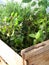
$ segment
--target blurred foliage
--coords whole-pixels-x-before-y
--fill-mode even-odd
[[[34,0],[31,5],[34,6],[36,5],[36,2]]]
[[[31,0],[22,0],[22,2],[27,3],[33,1]]]
[[[23,3],[20,4],[16,3],[15,4],[12,0],[12,2],[8,2],[7,4],[3,6],[4,5],[0,5],[0,38],[5,42],[17,52],[18,52],[22,49],[32,45],[35,44],[36,44],[45,40],[49,39],[48,35],[49,37],[49,14],[46,13],[46,9],[48,5],[47,2],[47,0],[38,0],[38,7],[35,7],[33,6],[36,6],[36,2],[34,1],[30,4],[29,2],[26,8],[25,6],[24,9],[21,4]],[[35,8],[33,10],[32,6],[33,7]],[[30,0],[26,0],[24,1],[28,1]]]

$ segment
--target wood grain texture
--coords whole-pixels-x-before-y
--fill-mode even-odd
[[[7,45],[2,41],[0,39],[0,57],[2,57],[8,65],[23,65],[23,60],[21,56],[20,56]],[[4,65],[3,63],[2,65]],[[24,60],[24,62],[25,62],[25,61]],[[1,65],[1,64],[0,63],[0,65]],[[5,65],[6,65],[6,64],[5,63]]]
[[[25,59],[27,61],[27,65],[49,65],[49,40],[46,41],[41,43],[34,46],[32,46],[21,51],[21,54],[24,60]]]

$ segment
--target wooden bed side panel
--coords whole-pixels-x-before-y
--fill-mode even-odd
[[[2,41],[0,39],[0,57],[2,57],[8,65],[23,65],[23,60],[21,56],[20,56],[7,45]],[[25,61],[24,60],[24,62],[25,62]],[[4,65],[4,64],[3,63],[3,65]]]
[[[46,41],[41,43],[34,46],[32,46],[21,51],[21,54],[24,60],[25,59],[27,61],[27,65],[49,65],[49,40]]]
[[[28,59],[28,65],[49,65],[49,50],[46,51],[38,55],[35,55],[35,56]]]

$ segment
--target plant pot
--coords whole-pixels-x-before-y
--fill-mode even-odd
[[[49,40],[43,42],[34,46],[32,46],[22,50],[21,52],[21,56],[18,54],[7,45],[1,40],[0,41],[0,65],[49,65]]]

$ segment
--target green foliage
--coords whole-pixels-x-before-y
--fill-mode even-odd
[[[18,52],[22,49],[32,45],[43,41],[49,39],[48,35],[49,37],[49,14],[46,13],[46,9],[48,5],[46,2],[48,1],[46,0],[39,0],[38,4],[39,6],[33,9],[30,8],[35,6],[34,5],[36,6],[36,2],[34,0],[33,3],[30,4],[30,7],[29,5],[29,3],[27,7],[22,8],[21,4],[16,3],[12,2],[8,2],[5,6],[1,5],[0,8],[0,38],[5,42],[16,51]],[[28,0],[24,0],[29,2],[31,1]]]
[[[31,0],[23,0],[21,1],[27,3],[33,1]]]
[[[31,5],[34,6],[36,5],[36,2],[34,0]]]

